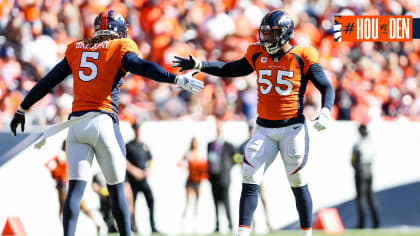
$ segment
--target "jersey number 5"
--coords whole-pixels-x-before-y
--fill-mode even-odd
[[[83,81],[87,82],[92,80],[96,78],[98,73],[98,69],[97,65],[93,62],[86,59],[90,58],[94,60],[98,60],[99,56],[99,52],[83,51],[81,57],[80,66],[78,67],[82,68],[86,68],[90,69],[90,74],[85,74],[83,70],[79,70],[78,73],[79,78]]]
[[[293,71],[288,71],[278,70],[277,72],[276,85],[283,85],[283,87],[278,86],[274,86],[275,91],[280,95],[284,96],[290,94],[293,88],[293,83],[289,80],[283,78],[283,77],[292,78],[294,74]],[[266,78],[263,77],[266,76],[272,76],[272,70],[259,70],[259,76],[258,81],[261,94],[265,95],[266,94],[270,93],[273,87],[273,85],[272,81]],[[263,84],[267,86],[263,86],[260,84]]]

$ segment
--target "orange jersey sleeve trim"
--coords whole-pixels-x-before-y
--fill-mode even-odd
[[[301,57],[304,63],[304,74],[306,74],[309,69],[310,66],[316,63],[318,63],[319,58],[319,54],[318,53],[314,47],[304,47],[302,50]]]
[[[245,55],[245,57],[248,62],[254,70],[256,69],[255,66],[255,60],[258,59],[253,57],[257,57],[262,54],[262,48],[260,44],[258,43],[254,43],[249,45],[247,51]]]
[[[139,50],[137,45],[133,40],[124,38],[122,39],[121,40],[121,60],[127,52],[132,52],[136,54],[137,55],[139,55]],[[121,67],[122,69],[126,74],[127,70],[122,66]]]
[[[319,57],[319,55],[317,51],[314,47],[305,47],[295,46],[297,47],[293,48],[291,52],[298,56],[298,57],[302,59],[304,66],[303,70],[304,74],[305,75],[308,71],[311,65],[318,63]]]

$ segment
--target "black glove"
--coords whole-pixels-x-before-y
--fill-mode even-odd
[[[201,70],[202,65],[201,61],[195,58],[194,58],[190,53],[189,58],[186,58],[177,56],[173,57],[176,58],[171,62],[176,63],[171,67],[179,67],[181,68],[179,72],[181,72],[185,70]]]
[[[25,118],[25,112],[19,109],[15,112],[15,113],[11,122],[10,125],[11,130],[13,135],[16,136],[16,130],[19,124],[21,124],[21,131],[24,132]]]

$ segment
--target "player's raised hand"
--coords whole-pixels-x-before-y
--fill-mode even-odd
[[[194,57],[193,57],[190,53],[189,58],[186,58],[177,56],[173,57],[175,58],[172,62],[175,64],[171,66],[174,67],[180,67],[180,71],[178,72],[181,72],[185,70],[201,70],[202,66],[202,62]]]
[[[25,110],[23,110],[20,106],[17,111],[15,113],[10,124],[10,127],[13,135],[16,136],[16,130],[19,124],[21,125],[21,131],[24,132],[25,120]]]
[[[318,131],[325,130],[328,126],[330,122],[331,118],[329,109],[324,107],[312,121],[315,121],[314,126],[314,128],[318,130]]]
[[[197,93],[201,91],[204,87],[204,83],[201,81],[192,77],[199,72],[197,71],[193,71],[195,72],[191,72],[184,74],[181,75],[181,74],[176,77],[175,81],[178,86],[192,93]]]

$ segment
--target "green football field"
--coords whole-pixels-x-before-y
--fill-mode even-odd
[[[342,234],[339,235],[348,236],[403,236],[420,236],[420,230],[347,230]],[[264,234],[255,234],[253,235],[270,236],[301,236],[300,232],[292,231],[282,231],[280,232]],[[320,231],[315,231],[312,236],[318,236],[331,235]],[[205,236],[226,236],[235,235],[233,234],[212,234],[208,235]],[[110,234],[107,236],[118,236],[118,234]],[[133,236],[139,236],[141,235],[133,234]],[[192,235],[182,235],[185,236],[194,236]],[[165,234],[158,234],[162,236]],[[151,235],[154,236],[155,234]],[[158,235],[157,233],[156,236]]]

